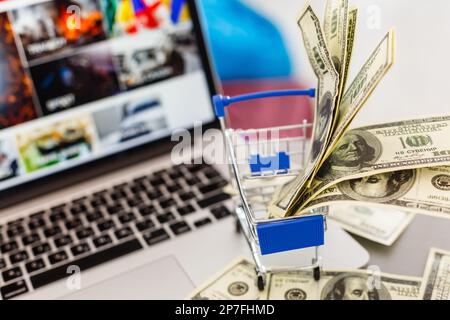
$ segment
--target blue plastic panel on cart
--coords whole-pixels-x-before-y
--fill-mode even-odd
[[[277,253],[285,251],[300,249],[323,245],[324,243],[324,217],[319,215],[290,220],[266,223],[258,225],[257,230],[261,252],[262,255]]]
[[[259,155],[252,155],[250,158],[250,168],[252,173],[259,173],[265,171],[286,170],[290,170],[290,158],[288,154],[284,152],[280,152],[274,156],[264,157]]]

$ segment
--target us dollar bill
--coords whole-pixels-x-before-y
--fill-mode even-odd
[[[332,152],[334,147],[345,132],[351,122],[378,84],[394,63],[394,31],[392,28],[375,49],[361,69],[352,83],[346,91],[342,98],[339,108],[338,118],[326,152],[324,158],[327,158]]]
[[[318,79],[318,83],[316,95],[316,102],[315,119],[313,128],[312,141],[309,154],[305,166],[304,174],[298,176],[280,190],[279,197],[271,206],[271,212],[276,216],[284,216],[289,208],[293,206],[306,181],[309,179],[313,171],[317,166],[325,151],[332,126],[333,119],[336,100],[338,93],[339,77],[335,69],[328,50],[321,26],[320,22],[310,5],[307,5],[301,13],[298,23],[302,33],[304,45],[312,67]]]
[[[341,88],[340,92],[344,92],[348,79],[350,65],[352,58],[355,39],[356,34],[356,30],[358,18],[358,6],[351,5],[349,11],[348,15],[347,30],[347,37],[346,52],[345,61],[343,69],[341,73]]]
[[[450,136],[450,116],[441,116],[373,125],[350,130],[342,137],[329,157],[324,162],[315,176],[307,193],[303,194],[301,200],[303,207],[307,206],[309,201],[328,188],[342,181],[353,179],[384,172],[425,167],[450,165],[450,143],[447,137]]]
[[[307,188],[310,188],[313,180],[323,162],[327,159],[349,126],[353,119],[368,99],[375,88],[393,64],[394,62],[394,30],[391,29],[374,51],[364,65],[350,86],[345,93],[340,103],[335,122],[333,125],[333,131],[325,153],[316,167],[313,172],[307,183]]]
[[[450,251],[446,251],[434,248],[432,248],[429,254],[424,275],[420,293],[420,297],[424,300],[450,300]]]
[[[341,92],[342,88],[344,69],[347,50],[347,39],[348,7],[348,0],[328,0],[326,6],[324,24],[324,33],[333,64],[339,75],[340,80],[339,85],[339,92]]]
[[[329,207],[329,218],[335,222],[345,230],[351,233],[375,242],[387,246],[391,246],[398,238],[408,226],[414,218],[414,214],[406,211],[393,209],[386,210],[385,208],[373,207],[358,205],[335,204]]]
[[[244,258],[238,258],[203,285],[190,294],[186,299],[199,300],[255,300],[263,298],[267,295],[265,291],[260,292],[256,285],[256,277],[254,264]]]
[[[369,270],[360,270],[326,271],[321,271],[321,279],[316,282],[309,271],[296,271],[281,273],[276,273],[271,276],[269,287],[267,291],[267,299],[270,300],[414,300],[418,299],[421,282],[420,278],[386,274]]]
[[[307,207],[303,209],[307,214],[312,209],[324,206],[332,205],[338,202],[346,203],[354,205],[370,205],[382,207],[400,208],[412,212],[424,214],[439,217],[450,218],[450,166],[401,170],[400,171],[386,172],[366,177],[354,179],[342,182],[325,190],[309,203]],[[303,211],[300,211],[296,214],[301,215]]]

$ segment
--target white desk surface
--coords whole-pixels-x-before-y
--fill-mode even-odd
[[[353,126],[424,117],[428,115],[450,115],[450,102],[448,96],[450,90],[450,1],[446,0],[423,1],[419,0],[349,0],[350,3],[358,5],[360,10],[359,22],[350,77],[353,78],[364,61],[391,26],[396,26],[396,62],[393,68],[382,81],[355,120]],[[361,238],[355,237],[370,253],[370,264],[377,265],[385,272],[417,276],[422,276],[430,246],[450,250],[450,220],[440,219],[417,215],[412,223],[398,241],[391,247],[381,246]],[[246,0],[244,1],[278,23],[293,57],[298,57],[294,62],[295,72],[304,83],[314,86],[315,78],[303,52],[301,36],[296,25],[296,20],[305,0]],[[368,28],[369,11],[379,10],[380,29]],[[318,12],[319,16],[323,16],[324,0],[309,1]]]

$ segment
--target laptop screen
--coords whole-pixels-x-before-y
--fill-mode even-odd
[[[174,129],[192,127],[195,121],[210,122],[213,118],[207,80],[189,11],[184,1],[174,0],[74,0],[42,1],[15,0],[0,3],[0,191],[110,155],[169,136]]]

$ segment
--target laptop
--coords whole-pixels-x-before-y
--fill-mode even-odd
[[[209,165],[204,161],[174,164],[170,153],[177,141],[171,141],[171,134],[179,129],[192,131],[195,123],[202,123],[204,128],[217,127],[211,102],[216,86],[195,1],[126,1],[114,0],[38,1],[21,0],[0,3],[0,172],[0,299],[182,299],[193,289],[238,255],[247,254],[245,241],[236,231],[235,219],[231,218],[233,203],[221,189],[227,184],[226,165]],[[367,262],[367,253],[338,227],[331,225],[328,233],[335,239],[326,251],[332,266],[360,266]],[[346,257],[338,257],[337,244],[346,248]]]

